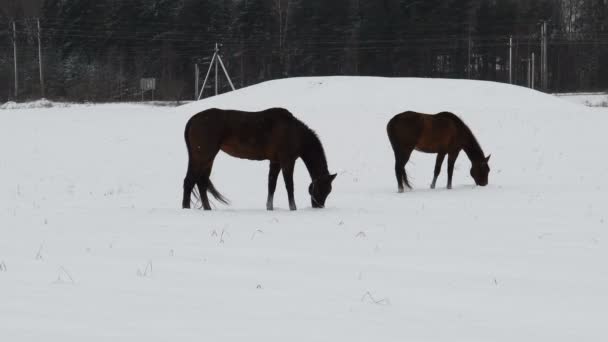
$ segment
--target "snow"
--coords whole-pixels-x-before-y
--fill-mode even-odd
[[[605,340],[608,336],[604,320],[608,313],[607,224],[608,161],[602,158],[608,111],[570,103],[551,95],[498,83],[450,80],[331,77],[289,79],[269,82],[177,108],[117,104],[0,111],[0,333],[5,341],[203,341],[542,341]],[[256,110],[276,106],[286,107],[317,131],[326,149],[330,170],[339,172],[325,210],[312,210],[307,190],[309,179],[302,162],[296,166],[296,200],[300,210],[290,213],[282,180],[278,184],[274,213],[265,211],[267,163],[241,160],[219,154],[211,176],[217,188],[233,202],[231,206],[218,205],[213,212],[180,209],[181,187],[187,160],[182,128],[194,113],[212,107]],[[489,187],[477,188],[468,174],[470,163],[462,153],[456,165],[453,190],[447,191],[445,165],[436,190],[429,190],[435,156],[415,152],[407,168],[415,189],[400,195],[396,191],[392,154],[384,128],[390,117],[407,109],[425,112],[452,111],[467,121],[487,154],[492,153]]]
[[[68,104],[52,102],[46,99],[41,99],[34,101],[21,103],[17,103],[12,101],[7,102],[0,106],[0,110],[8,110],[23,109],[46,108],[56,107],[58,106],[63,107],[68,105]]]
[[[567,93],[563,94],[557,94],[555,95],[567,101],[580,104],[591,107],[608,107],[608,93]]]

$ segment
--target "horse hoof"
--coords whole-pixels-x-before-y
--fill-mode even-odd
[[[404,189],[403,188],[399,188],[398,191],[398,193],[404,193]]]

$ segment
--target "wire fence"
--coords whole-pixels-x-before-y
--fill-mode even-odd
[[[16,21],[14,31],[8,22],[0,28],[0,85],[0,101],[38,99],[46,89],[46,96],[52,99],[79,101],[131,101],[151,98],[152,94],[143,92],[140,86],[142,78],[156,78],[155,98],[162,100],[182,100],[195,98],[195,64],[199,65],[202,75],[209,68],[214,43],[222,43],[221,56],[236,86],[241,87],[276,78],[300,76],[349,75],[404,77],[465,78],[494,81],[541,88],[544,72],[548,82],[541,90],[551,92],[608,91],[608,34],[547,33],[546,68],[542,66],[542,34],[522,34],[510,36],[503,34],[474,35],[432,34],[420,35],[415,33],[389,37],[350,37],[315,34],[292,34],[283,45],[270,35],[251,35],[247,37],[234,33],[227,34],[210,31],[203,25],[186,25],[159,23],[154,29],[134,30],[122,29],[102,30],[93,27],[97,22],[93,21],[64,26],[58,19],[46,18],[38,32],[37,20],[27,19]],[[220,92],[231,90],[227,81],[220,78]],[[204,94],[214,94],[212,80]]]

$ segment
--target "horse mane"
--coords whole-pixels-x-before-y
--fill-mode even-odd
[[[327,173],[328,167],[324,148],[317,133],[301,121],[294,116],[294,119],[301,132],[304,139],[302,146],[302,158],[312,177],[315,178]]]
[[[448,112],[441,113],[447,115],[466,133],[468,140],[469,138],[468,144],[463,148],[471,160],[480,160],[485,158],[485,155],[476,137],[466,123],[458,116],[452,113]]]

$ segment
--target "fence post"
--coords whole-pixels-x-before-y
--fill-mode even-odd
[[[547,21],[543,21],[542,28],[542,38],[541,61],[541,79],[542,87],[544,91],[548,91],[548,67],[547,63],[548,59],[548,30]]]
[[[467,56],[468,54],[467,63],[468,64],[467,71],[467,78],[470,79],[471,79],[471,62],[472,46],[472,42],[470,30],[469,28],[468,43],[468,51]]]
[[[533,52],[531,56],[531,88],[534,89],[535,89],[535,53]]]
[[[513,58],[513,38],[514,37],[510,36],[509,41],[509,83],[512,84],[513,84],[513,78],[512,70],[513,62],[512,64]]]
[[[17,49],[17,41],[16,28],[16,24],[14,20],[12,24],[13,32],[13,38],[14,60],[14,83],[15,99],[17,99],[19,95],[18,78],[18,70]]]
[[[194,100],[196,101],[198,97],[199,91],[199,82],[200,72],[198,64],[195,64],[195,95]]]
[[[40,83],[41,91],[41,95],[43,99],[45,96],[45,88],[43,74],[43,63],[42,58],[41,37],[41,31],[40,20],[38,17],[37,21],[38,35],[38,43],[39,63]]]

